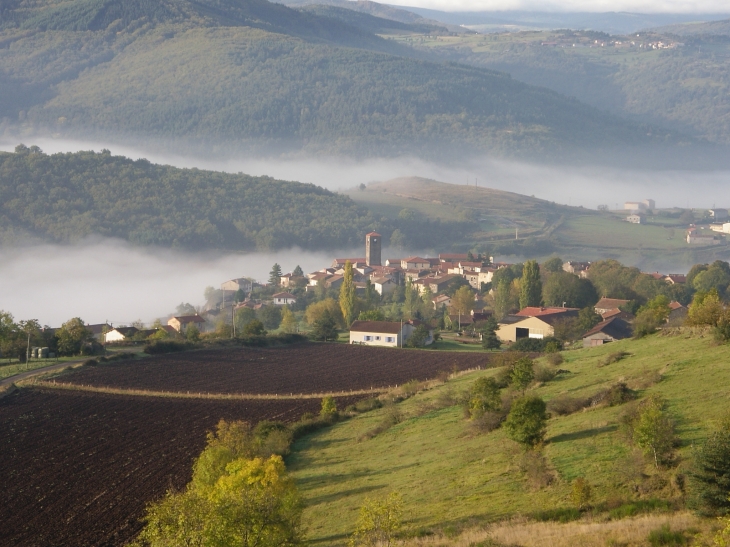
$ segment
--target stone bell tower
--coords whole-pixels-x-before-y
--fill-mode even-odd
[[[366,262],[367,266],[381,266],[381,235],[375,232],[366,234]]]

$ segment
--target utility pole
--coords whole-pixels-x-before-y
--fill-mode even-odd
[[[26,355],[26,369],[27,371],[29,367],[30,353],[30,328],[28,331],[27,354]]]

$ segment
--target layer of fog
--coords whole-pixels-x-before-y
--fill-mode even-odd
[[[243,172],[252,175],[267,175],[280,179],[312,183],[334,190],[349,190],[360,184],[407,176],[418,176],[455,184],[467,184],[504,190],[532,196],[563,204],[595,208],[600,204],[618,208],[623,202],[650,198],[655,200],[658,207],[706,208],[730,206],[730,199],[726,191],[730,171],[648,170],[609,168],[602,166],[552,166],[477,158],[456,164],[446,165],[409,157],[399,158],[358,160],[321,157],[302,160],[236,157],[221,160],[203,156],[178,156],[109,143],[45,139],[33,139],[25,145],[37,144],[47,153],[110,149],[112,153],[136,159],[146,158],[153,162],[185,167],[194,167],[234,173]],[[0,142],[0,150],[12,151],[17,142]]]
[[[721,0],[567,0],[398,0],[397,5],[404,7],[414,7],[447,11],[495,11],[518,10],[544,12],[554,11],[559,12],[621,12],[644,13],[724,13],[728,11],[726,2]]]
[[[174,312],[177,305],[184,301],[197,306],[204,303],[203,292],[207,286],[219,287],[222,282],[235,277],[250,277],[265,282],[274,263],[279,263],[285,273],[300,265],[306,273],[331,265],[334,255],[363,256],[363,250],[346,250],[339,252],[304,252],[298,249],[267,253],[236,254],[188,253],[170,250],[137,248],[117,240],[96,240],[70,246],[39,245],[28,248],[0,249],[0,309],[11,312],[16,319],[36,318],[43,324],[55,327],[72,317],[80,317],[89,324],[110,322],[116,325],[130,324],[138,318],[147,323]]]

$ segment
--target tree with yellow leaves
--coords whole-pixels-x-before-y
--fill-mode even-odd
[[[402,523],[402,496],[396,492],[392,492],[388,497],[382,500],[374,500],[366,497],[365,504],[361,507],[355,530],[349,542],[350,547],[389,547],[395,538],[395,534],[400,530]]]

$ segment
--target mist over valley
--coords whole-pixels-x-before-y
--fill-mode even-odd
[[[567,0],[408,0],[415,8],[355,0],[0,0],[0,423],[1,545],[281,547],[463,546],[522,547],[729,545],[730,425],[726,402],[730,377],[730,16],[722,2]]]

